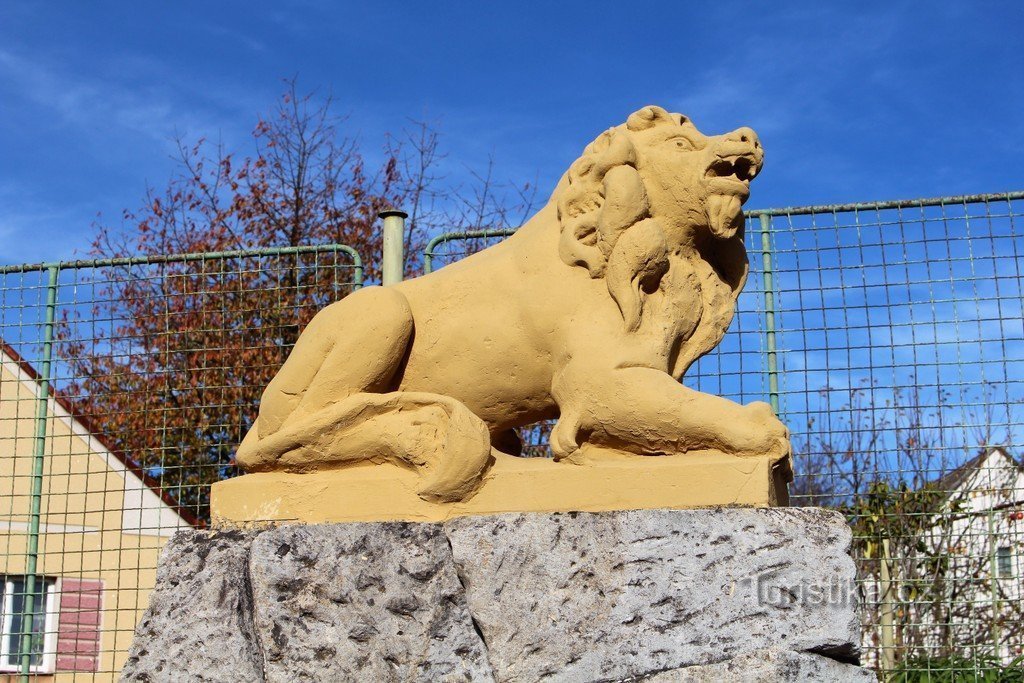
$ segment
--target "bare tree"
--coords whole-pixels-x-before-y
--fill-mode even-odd
[[[352,291],[352,273],[342,252],[329,251],[245,259],[210,258],[104,268],[92,299],[92,310],[69,309],[59,333],[58,351],[73,380],[63,388],[79,412],[165,489],[203,518],[207,513],[209,484],[234,473],[233,452],[254,418],[260,392],[280,366],[300,332],[318,310]],[[97,257],[161,256],[178,253],[220,253],[228,250],[344,244],[363,254],[367,278],[379,278],[380,231],[375,223],[379,210],[412,202],[419,216],[425,199],[437,193],[435,167],[439,159],[436,133],[424,127],[407,147],[391,145],[380,164],[370,169],[355,141],[340,130],[344,120],[333,115],[330,99],[299,94],[292,80],[275,106],[258,120],[253,133],[255,156],[240,158],[216,144],[179,142],[178,173],[161,189],[149,189],[139,210],[125,212],[122,230],[99,226],[92,250]],[[427,239],[424,226],[417,219],[407,234],[408,251],[420,250]]]

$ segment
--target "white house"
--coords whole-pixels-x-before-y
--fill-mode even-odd
[[[948,493],[942,514],[949,522],[936,524],[929,530],[929,546],[948,552],[949,564],[946,581],[947,604],[943,610],[931,610],[922,615],[921,623],[935,627],[931,639],[938,639],[963,653],[989,651],[1007,661],[1024,654],[1024,612],[1022,582],[1024,575],[1024,466],[1004,447],[990,447],[938,481],[939,489]]]
[[[893,665],[904,657],[960,655],[970,657],[992,653],[1006,663],[1024,654],[1024,468],[1006,447],[988,447],[959,467],[927,486],[937,499],[930,511],[919,512],[920,522],[907,524],[900,530],[919,528],[918,535],[891,541],[882,555],[872,561],[862,560],[864,609],[863,647],[868,665]]]

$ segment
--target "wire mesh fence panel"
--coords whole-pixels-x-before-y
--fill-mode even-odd
[[[867,662],[885,671],[953,671],[956,666],[981,674],[989,667],[1007,666],[1024,648],[1024,606],[1021,601],[1021,572],[1024,568],[1024,477],[1019,463],[1024,422],[1024,318],[1022,314],[1024,238],[1021,194],[770,212],[776,282],[781,410],[793,433],[797,477],[792,488],[795,504],[835,506],[851,519],[864,599],[864,645]]]
[[[842,510],[852,522],[864,609],[864,660],[890,675],[929,673],[974,677],[1011,664],[1024,645],[1021,580],[1024,564],[1024,476],[1020,467],[1024,357],[1022,193],[749,212],[745,237],[751,270],[732,325],[721,346],[694,365],[683,380],[688,386],[743,402],[772,399],[793,433],[796,478],[791,487],[794,505],[827,505]],[[434,240],[426,260],[436,269],[490,245],[514,231],[493,233],[452,233]],[[550,424],[524,432],[528,453],[545,456]]]
[[[261,390],[279,368],[302,328],[319,309],[359,287],[362,269],[357,255],[346,246],[324,246],[0,268],[0,356],[0,511],[3,606],[0,672],[105,680],[116,678],[154,582],[158,551],[176,529],[204,525],[209,517],[209,485],[238,473],[232,461],[234,450],[254,419]]]
[[[516,228],[499,228],[501,229],[463,231],[443,233],[429,242],[424,251],[424,271],[428,273],[499,243],[516,232]]]
[[[1020,468],[1024,358],[1022,193],[1008,195],[750,212],[745,232],[751,269],[730,331],[718,349],[696,363],[683,380],[694,388],[744,402],[773,399],[793,433],[796,479],[792,486],[794,504],[839,507],[851,522],[864,606],[864,660],[888,673],[925,672],[975,676],[1009,665],[1024,643],[1021,586],[1024,561],[1024,477]],[[315,312],[360,286],[359,257],[343,246],[327,246],[0,268],[0,528],[0,674],[20,672],[90,680],[116,677],[154,581],[158,549],[176,529],[205,523],[211,483],[236,474],[232,453],[254,418],[259,394]],[[428,246],[424,267],[435,270],[509,236],[505,230],[443,235]],[[527,455],[546,455],[549,424],[523,431]]]

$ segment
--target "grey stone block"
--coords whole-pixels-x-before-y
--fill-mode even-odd
[[[660,673],[641,679],[644,683],[719,683],[726,681],[737,683],[876,683],[877,677],[873,672],[855,665],[841,663],[820,655],[774,649],[767,649],[744,654],[725,662],[673,670]]]
[[[753,650],[768,648],[815,652],[850,661],[856,659],[859,635],[854,586],[855,566],[847,554],[852,535],[840,515],[822,510],[788,509],[718,509],[681,511],[657,510],[600,513],[518,514],[452,520],[445,525],[470,606],[483,635],[498,681],[564,680],[569,681],[615,680],[728,659]]]
[[[248,584],[248,553],[253,534],[239,531],[224,532],[187,530],[177,532],[161,552],[155,589],[151,595],[149,607],[137,627],[121,677],[122,681],[168,682],[187,681],[263,681],[262,657],[252,626],[251,595]]]
[[[811,509],[715,510],[500,515],[459,519],[445,524],[376,523],[293,526],[253,532],[180,531],[163,551],[151,604],[138,627],[121,679],[128,681],[562,681],[703,681],[707,680],[822,681],[867,681],[874,674],[842,662],[855,661],[858,640],[853,563],[847,554],[850,534],[839,514]]]
[[[473,624],[446,538],[439,525],[404,523],[355,523],[339,525],[282,527],[259,535],[253,543],[250,560],[256,631],[264,649],[266,681],[477,681],[492,680],[487,654]]]

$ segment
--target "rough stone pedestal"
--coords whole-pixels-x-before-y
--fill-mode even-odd
[[[285,526],[262,531],[180,531],[164,550],[150,607],[139,626],[122,677],[130,681],[350,681],[874,681],[873,674],[857,666],[859,636],[853,563],[847,553],[851,535],[839,514],[815,509],[708,509],[504,515],[462,518],[443,523],[392,522]]]

